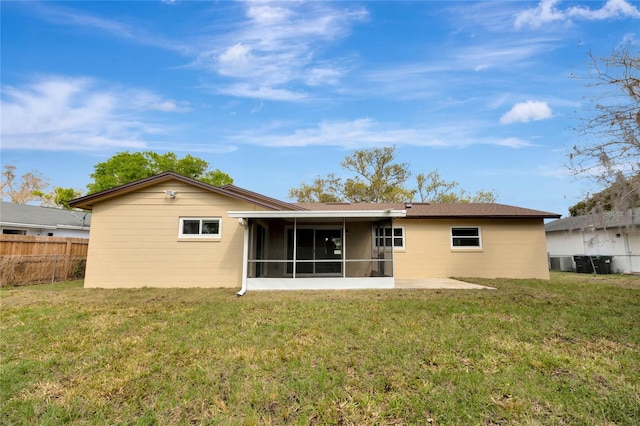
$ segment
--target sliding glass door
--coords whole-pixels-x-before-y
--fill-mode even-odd
[[[296,274],[313,276],[324,275],[336,276],[342,275],[342,260],[344,255],[343,250],[342,229],[325,227],[321,228],[305,228],[297,228],[294,240],[294,229],[287,229],[287,257],[289,261],[294,260],[294,246],[295,248],[295,268]],[[292,274],[293,268],[293,263],[287,263],[287,273]]]

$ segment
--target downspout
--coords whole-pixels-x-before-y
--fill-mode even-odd
[[[249,231],[248,220],[244,218],[240,218],[238,221],[240,226],[244,228],[243,258],[242,277],[242,283],[241,290],[237,294],[238,298],[242,296],[246,293],[247,289],[248,262],[249,244]]]
[[[627,259],[627,262],[629,266],[629,272],[633,272],[632,255],[629,242],[629,234],[626,232],[622,232],[623,239],[624,243],[624,247],[625,255]]]

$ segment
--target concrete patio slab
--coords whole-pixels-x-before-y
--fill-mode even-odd
[[[424,279],[396,279],[395,284],[395,289],[486,289],[495,290],[495,288],[465,282],[449,278],[426,278]]]

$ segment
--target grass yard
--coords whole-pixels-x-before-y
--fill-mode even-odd
[[[300,292],[250,292],[238,299],[232,289],[162,290],[84,290],[78,282],[0,290],[1,312],[0,424],[10,424],[161,425],[174,424],[555,424],[640,425],[640,277],[555,273],[550,282],[531,280],[472,280],[498,290],[392,290]]]

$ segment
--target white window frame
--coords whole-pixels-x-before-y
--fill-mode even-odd
[[[406,231],[405,226],[401,225],[402,226],[384,226],[380,228],[384,229],[392,229],[391,236],[380,236],[376,235],[376,229],[380,227],[378,227],[374,226],[372,230],[373,240],[373,244],[374,248],[382,248],[383,246],[378,245],[379,239],[391,238],[392,246],[384,246],[385,249],[389,249],[389,250],[393,247],[394,250],[406,250]],[[396,238],[400,238],[403,244],[399,246],[394,246]],[[395,236],[395,230],[402,230],[402,236]]]
[[[221,217],[180,217],[179,224],[179,238],[184,239],[194,238],[195,239],[220,239],[222,232],[222,221]],[[199,234],[183,234],[184,225],[184,221],[194,221],[199,220]],[[218,221],[218,234],[202,234],[202,227],[204,221]]]
[[[452,250],[482,250],[483,246],[482,241],[482,232],[480,226],[450,226],[450,244]],[[461,238],[461,236],[453,236],[454,229],[474,229],[478,231],[478,236],[466,236],[462,237],[463,238],[472,238],[477,239],[479,245],[475,246],[454,246],[454,238]]]

